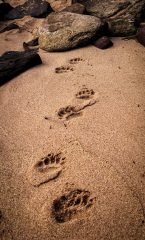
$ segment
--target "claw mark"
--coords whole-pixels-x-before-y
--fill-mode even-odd
[[[77,97],[75,98],[82,99],[87,99],[92,98],[92,97],[95,93],[93,89],[89,89],[85,87],[83,87],[75,96]]]
[[[75,70],[71,67],[69,66],[63,66],[55,68],[55,73],[64,73]]]
[[[81,61],[83,61],[83,59],[79,57],[71,59],[69,61],[70,64],[76,64],[80,62]]]

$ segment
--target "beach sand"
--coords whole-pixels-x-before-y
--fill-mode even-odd
[[[0,87],[0,133],[1,137],[0,148],[0,180],[1,184],[0,201],[0,234],[2,240],[47,240],[106,240],[110,239],[121,240],[145,240],[145,100],[145,49],[134,40],[124,41],[120,39],[113,39],[114,47],[103,51],[92,46],[59,53],[48,53],[41,50],[39,51],[43,64],[27,71]],[[11,50],[22,50],[22,42],[32,39],[31,33],[13,31],[1,34],[0,53]],[[68,110],[67,106],[71,106],[71,111]]]

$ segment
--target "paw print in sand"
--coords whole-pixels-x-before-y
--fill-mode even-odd
[[[57,114],[60,119],[64,119],[63,118],[67,120],[71,117],[77,116],[80,115],[80,111],[77,111],[76,106],[69,106],[71,105],[64,107],[60,108],[58,112],[57,113]]]
[[[69,60],[69,63],[72,64],[76,64],[82,61],[83,61],[83,59],[79,57],[75,58],[73,58]]]
[[[83,110],[87,107],[94,105],[96,102],[96,100],[95,99],[91,99],[89,100],[88,100],[82,103],[77,105],[71,106],[70,105],[66,107],[60,108],[58,112],[57,113],[57,117],[58,115],[59,119],[68,120],[73,117],[74,117],[82,115],[83,111],[81,110]]]
[[[50,181],[58,177],[61,172],[62,172],[63,166],[62,166],[64,162],[65,158],[65,157],[62,156],[61,153],[56,154],[52,153],[50,153],[45,157],[38,161],[33,167],[29,173],[29,179],[32,185],[35,186],[40,186],[40,185]]]
[[[88,210],[93,205],[95,198],[91,198],[91,193],[88,191],[79,189],[75,189],[61,196],[53,201],[52,210],[52,218],[58,223],[64,223],[69,221],[73,219],[79,215],[82,214]]]
[[[64,73],[69,72],[74,70],[72,67],[68,66],[63,66],[55,68],[55,73]]]
[[[88,99],[94,97],[92,96],[96,94],[95,93],[93,89],[88,89],[87,87],[83,87],[77,94],[76,92],[76,96],[75,94],[76,98],[81,99]]]

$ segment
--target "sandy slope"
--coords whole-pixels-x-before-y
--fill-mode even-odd
[[[99,50],[92,46],[63,53],[48,53],[39,51],[44,64],[24,73],[0,88],[0,133],[1,137],[0,154],[0,180],[1,184],[0,207],[2,215],[1,220],[1,231],[2,239],[27,240],[48,240],[98,240],[102,239],[129,240],[140,240],[145,239],[145,133],[145,104],[144,100],[145,92],[145,49],[133,40],[125,41],[114,39],[114,47],[105,51]],[[0,44],[0,54],[7,50],[22,50],[22,40],[30,40],[31,36],[25,33],[18,34],[14,32],[8,35],[2,34]],[[91,100],[96,98],[96,103],[83,109],[77,117],[72,117],[67,121],[59,120],[57,113],[61,107],[65,107],[69,105],[76,107],[84,105]],[[44,172],[39,172],[36,164],[49,153],[56,154],[60,153],[59,162],[49,163]],[[90,100],[77,100],[75,95],[84,85],[89,89],[93,89],[95,93]],[[51,211],[55,198],[60,203],[64,194],[63,209],[60,213],[62,217],[66,214],[65,222],[60,224],[56,216],[58,211]],[[63,73],[55,73],[55,68],[63,66],[69,68]],[[69,64],[70,59],[77,58],[83,59],[75,64]],[[46,181],[48,183],[37,184]]]

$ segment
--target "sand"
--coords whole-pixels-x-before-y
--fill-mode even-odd
[[[1,184],[0,201],[0,231],[1,239],[10,240],[59,240],[106,240],[110,239],[121,240],[145,240],[145,103],[144,99],[145,93],[145,49],[134,40],[124,41],[120,39],[113,39],[114,47],[103,51],[92,46],[61,53],[47,53],[41,50],[39,51],[43,64],[27,71],[6,84],[0,87],[0,134],[1,138],[0,147],[0,180]],[[9,33],[1,34],[0,49],[0,55],[7,50],[22,50],[22,41],[28,41],[32,37],[30,33],[14,30]]]

